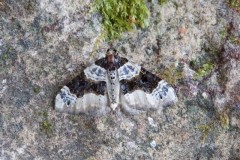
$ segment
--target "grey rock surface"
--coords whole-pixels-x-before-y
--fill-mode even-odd
[[[213,159],[236,160],[240,158],[240,29],[240,14],[235,10],[229,7],[224,0],[182,0],[178,1],[170,0],[162,6],[155,0],[146,2],[150,12],[149,28],[123,34],[122,39],[115,41],[113,45],[121,55],[151,71],[167,81],[176,89],[179,101],[175,106],[164,108],[162,112],[153,112],[132,116],[121,113],[117,114],[112,113],[103,117],[88,117],[84,115],[71,115],[56,112],[53,107],[56,94],[62,86],[82,71],[82,69],[104,55],[109,46],[107,42],[101,40],[101,16],[92,9],[93,1],[83,0],[66,1],[62,0],[42,0],[24,1],[2,0],[0,4],[0,126],[0,159],[6,160],[13,159],[85,159],[89,160],[152,159],[156,160],[185,159]]]

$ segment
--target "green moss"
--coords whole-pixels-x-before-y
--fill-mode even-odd
[[[211,63],[207,63],[203,64],[201,68],[200,68],[196,71],[195,78],[199,80],[200,79],[201,79],[206,76],[209,75],[214,68],[215,65]]]
[[[230,7],[234,9],[238,12],[240,13],[240,0],[226,0],[226,1]]]
[[[222,112],[221,115],[220,113],[218,117],[220,118],[218,118],[222,127],[222,128],[227,129],[229,128],[229,117],[227,113],[228,112],[223,111],[225,112]]]
[[[165,3],[167,3],[168,0],[159,0],[159,4],[161,5]]]
[[[34,93],[38,94],[39,92],[40,94],[40,88],[38,87],[34,87],[33,89]]]
[[[240,38],[234,36],[230,36],[229,38],[231,42],[237,45],[240,45]]]
[[[43,133],[44,131],[49,137],[51,135],[53,131],[52,129],[52,125],[47,119],[46,121],[40,122],[40,129]]]
[[[180,81],[185,78],[185,73],[181,66],[177,67],[174,65],[172,65],[170,66],[164,70],[163,77],[160,77],[166,80],[169,84],[174,85],[175,85]]]
[[[200,142],[204,144],[206,140],[207,136],[214,126],[215,123],[213,122],[209,123],[211,124],[205,125],[201,125],[197,128],[200,130],[201,130],[202,134],[202,142]]]
[[[209,133],[216,127],[220,124],[223,129],[229,129],[229,116],[227,110],[228,107],[225,107],[222,112],[216,114],[216,115],[215,119],[211,120],[211,122],[210,123],[205,125],[201,125],[198,127],[197,127],[200,131],[201,129],[202,135],[202,143],[205,143],[206,138]]]
[[[149,15],[149,12],[143,0],[122,0],[118,1],[114,0],[95,0],[95,5],[97,10],[103,17],[104,34],[106,39],[111,40],[121,37],[122,33],[127,31],[131,31],[137,28],[137,27],[144,28],[148,26],[147,20]]]
[[[218,57],[219,51],[214,48],[209,48],[211,49],[206,48],[205,51],[205,52],[209,54],[206,54],[202,55],[195,59],[191,61],[190,60],[190,65],[191,69],[192,69],[196,72],[194,76],[194,79],[197,80],[201,80],[212,72],[217,64],[215,64]]]
[[[48,122],[48,121],[44,121],[41,123],[41,127],[44,129],[48,129],[47,130],[51,129],[52,126],[51,123]]]
[[[48,117],[49,116],[47,111],[42,111],[37,114],[42,117],[43,120],[40,122],[39,123],[40,131],[45,133],[47,136],[51,136],[53,133],[53,124],[52,126],[51,122]]]
[[[7,54],[3,54],[3,56],[1,56],[1,59],[5,61],[9,58],[9,55]]]
[[[226,39],[226,38],[230,40],[232,44],[233,43],[239,45],[240,45],[240,38],[232,35],[231,36],[229,32],[228,34],[228,31],[227,26],[226,28],[219,32],[219,36],[220,35],[222,39]]]

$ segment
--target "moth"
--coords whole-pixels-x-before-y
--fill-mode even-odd
[[[177,101],[177,97],[173,88],[166,82],[137,64],[132,63],[125,58],[119,56],[115,49],[109,48],[105,57],[98,60],[93,64],[85,69],[82,73],[73,79],[72,81],[65,85],[57,95],[55,101],[55,110],[62,112],[66,112],[75,114],[82,113],[89,115],[104,115],[117,109],[129,114],[136,114],[147,111],[160,109],[167,105],[173,104]]]

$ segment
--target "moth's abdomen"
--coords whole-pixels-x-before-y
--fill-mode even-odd
[[[110,106],[114,111],[115,109],[118,105],[119,104],[120,88],[119,78],[118,77],[117,70],[110,69],[107,74],[108,78],[107,84],[108,94],[110,105]]]

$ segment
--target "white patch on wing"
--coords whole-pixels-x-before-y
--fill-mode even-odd
[[[163,80],[161,80],[158,84],[158,86],[152,91],[151,95],[160,102],[161,102],[162,106],[168,105],[173,103],[177,102],[178,99],[177,98],[176,94],[174,90],[171,86],[167,85],[169,84]]]
[[[106,70],[103,68],[95,64],[90,65],[92,66],[87,67],[84,71],[86,77],[92,80],[97,81],[106,81]]]
[[[130,114],[138,114],[142,112],[146,111],[150,108],[156,108],[156,102],[151,95],[151,94],[145,92],[141,90],[135,90],[134,92],[125,94],[126,95],[121,95],[121,106],[124,111]]]
[[[157,87],[151,92],[153,93],[147,93],[141,90],[136,90],[131,93],[128,93],[124,95],[121,95],[121,106],[124,111],[130,114],[136,114],[153,109],[154,110],[161,109],[165,106],[175,103],[177,100],[177,98],[173,88],[168,85],[164,80],[163,80],[159,82]]]
[[[139,75],[139,74],[141,70],[141,66],[137,65],[138,64],[133,64],[129,62],[126,63],[118,69],[119,81],[123,80],[124,79],[129,80],[134,77],[138,75]]]
[[[66,112],[73,112],[73,109],[76,103],[77,98],[76,95],[70,93],[69,87],[65,86],[61,89],[60,93],[57,94],[55,101],[55,108],[57,111]]]
[[[88,93],[79,98],[77,98],[74,94],[70,93],[69,88],[66,86],[64,86],[61,90],[61,91],[56,97],[55,104],[55,108],[57,111],[71,113],[77,114],[80,113],[84,113],[90,115],[103,115],[107,113],[111,110],[108,106],[108,100],[106,95],[97,95],[93,93]]]
[[[103,115],[111,111],[111,110],[108,104],[108,97],[105,95],[97,95],[93,93],[87,93],[89,94],[85,94],[84,96],[77,99],[76,108],[75,113],[83,113],[95,115]]]

